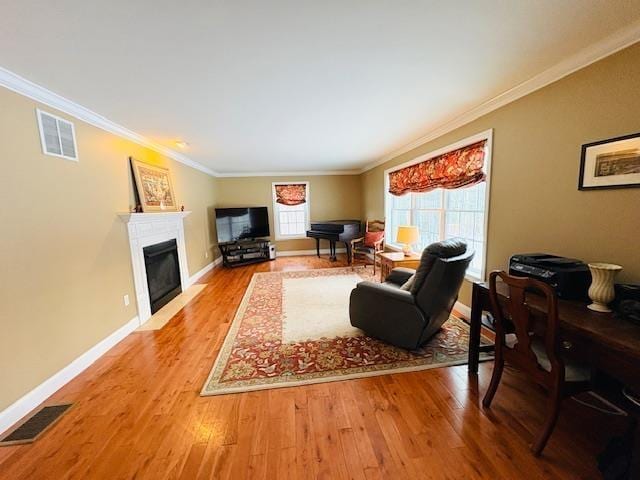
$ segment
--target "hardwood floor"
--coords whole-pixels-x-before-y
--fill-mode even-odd
[[[570,400],[541,459],[535,459],[527,446],[542,422],[544,402],[540,391],[508,369],[489,413],[479,405],[491,374],[491,363],[481,365],[479,377],[468,377],[464,366],[306,386],[213,397],[198,396],[252,274],[257,271],[314,268],[344,265],[344,257],[335,263],[313,257],[287,257],[268,263],[228,270],[216,269],[200,281],[208,286],[160,331],[134,332],[48,400],[47,404],[63,401],[75,402],[75,407],[34,444],[0,448],[0,479],[134,479],[260,478],[392,479],[409,478],[432,479],[520,479],[599,478],[594,458],[616,427],[610,420]]]

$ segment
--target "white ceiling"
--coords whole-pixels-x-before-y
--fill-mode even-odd
[[[175,141],[181,139],[191,145],[182,153],[218,172],[307,171],[356,169],[379,159],[448,120],[517,85],[640,18],[640,0],[522,0],[418,1],[346,0],[216,1],[112,0],[101,2],[82,0],[0,0],[0,65],[155,141],[175,149]]]

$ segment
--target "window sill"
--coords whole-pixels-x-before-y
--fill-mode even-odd
[[[467,282],[468,281],[472,283],[485,281],[479,276],[475,276],[477,275],[466,273],[464,278]]]

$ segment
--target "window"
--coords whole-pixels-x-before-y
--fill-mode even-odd
[[[413,247],[421,250],[433,242],[455,237],[463,239],[475,252],[474,258],[466,274],[475,278],[483,279],[485,267],[487,207],[491,137],[491,132],[468,138],[456,144],[420,157],[414,161],[396,167],[385,172],[385,178],[388,186],[389,173],[412,164],[420,162],[471,143],[479,138],[488,139],[483,170],[487,175],[487,180],[469,187],[454,189],[437,189],[423,193],[410,192],[400,196],[391,195],[385,187],[385,206],[387,222],[387,245],[397,248],[402,248],[395,242],[398,225],[416,225],[420,233],[419,243]]]
[[[306,232],[309,228],[309,182],[277,182],[272,184],[273,201],[274,211],[274,219],[276,234],[276,240],[281,240],[301,238],[305,238]]]

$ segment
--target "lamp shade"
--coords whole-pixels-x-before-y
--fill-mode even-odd
[[[417,226],[399,226],[397,233],[397,243],[403,244],[410,245],[417,243],[419,236],[419,232]]]

